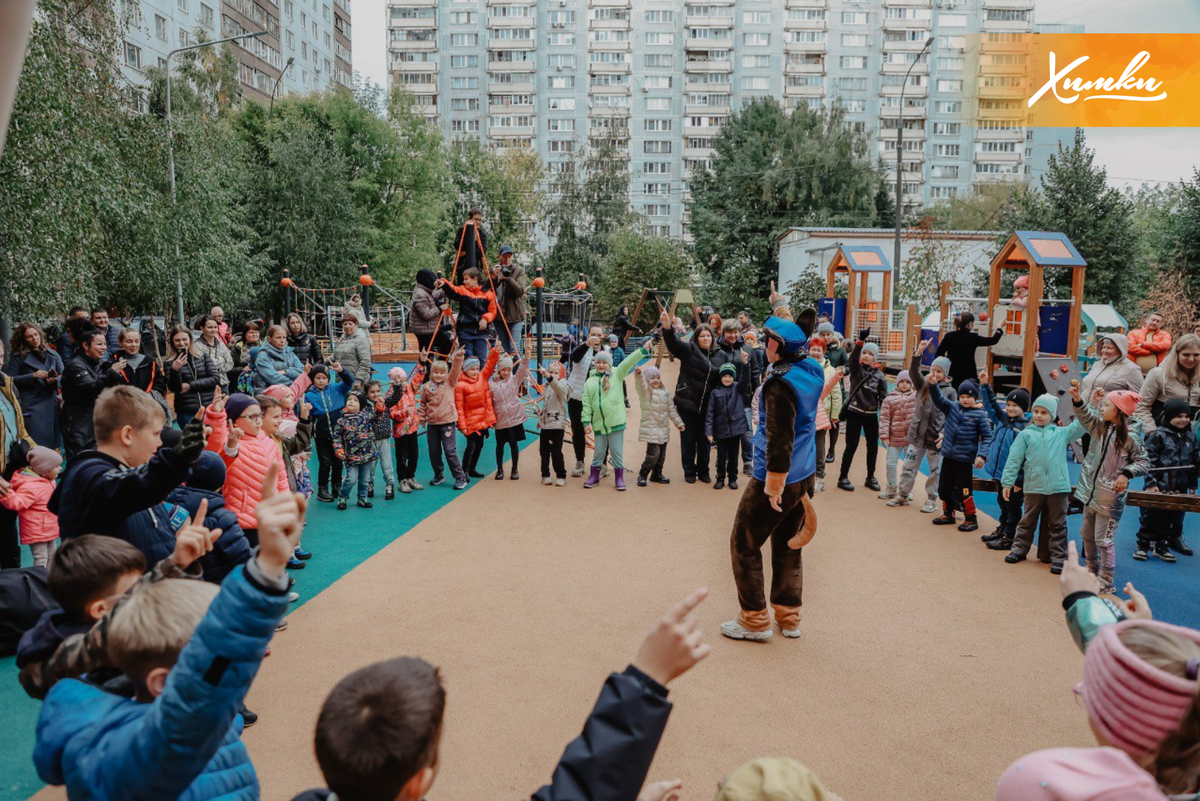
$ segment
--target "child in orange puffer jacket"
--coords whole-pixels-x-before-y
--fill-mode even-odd
[[[489,381],[501,354],[498,348],[493,347],[488,356],[486,364],[481,368],[478,358],[468,356],[463,363],[463,371],[455,390],[456,405],[458,412],[457,427],[468,438],[462,461],[463,470],[472,478],[482,478],[483,474],[476,470],[487,432],[497,423]]]
[[[880,438],[887,449],[886,458],[887,484],[877,497],[881,499],[890,500],[897,495],[897,464],[903,457],[908,445],[908,431],[915,407],[917,397],[908,370],[899,373],[893,392],[886,397],[881,405]]]
[[[222,491],[227,509],[233,512],[252,546],[258,546],[258,524],[255,510],[262,499],[262,484],[272,463],[277,464],[276,491],[282,495],[290,492],[287,476],[287,466],[276,442],[262,431],[263,411],[253,397],[240,393],[227,396],[218,393],[205,412],[204,424],[211,429],[205,449],[221,455],[227,466],[226,480]],[[302,566],[300,560],[293,558],[291,566]]]
[[[420,419],[416,395],[424,380],[426,354],[422,352],[410,379],[403,367],[394,367],[389,370],[389,390],[384,402],[394,427],[392,432],[395,455],[398,488],[401,493],[407,494],[425,488],[414,479],[418,456],[418,431]]]

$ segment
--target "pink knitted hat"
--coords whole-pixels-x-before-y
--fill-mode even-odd
[[[1110,401],[1122,412],[1128,416],[1133,414],[1141,397],[1139,393],[1126,390],[1120,390],[1107,393],[1106,398]]]
[[[292,392],[291,384],[281,384],[279,385],[272,385],[264,390],[263,394],[276,400],[282,402],[287,395]]]
[[[908,370],[903,370],[898,373],[896,381],[897,385],[902,381],[908,381],[911,385],[912,381]]]
[[[1177,730],[1197,695],[1197,679],[1172,675],[1148,663],[1131,651],[1119,638],[1120,633],[1136,626],[1159,628],[1200,644],[1200,631],[1153,621],[1132,620],[1102,627],[1087,648],[1082,680],[1077,688],[1091,719],[1110,744],[1137,758],[1154,750],[1167,735]]]
[[[407,373],[402,366],[394,366],[388,372],[388,378],[393,383],[400,383],[407,380]]]

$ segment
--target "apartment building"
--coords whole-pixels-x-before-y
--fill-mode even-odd
[[[122,5],[128,23],[122,56],[127,78],[134,88],[135,103],[145,104],[146,68],[165,66],[169,51],[196,43],[265,30],[268,35],[234,44],[239,60],[239,74],[243,96],[266,104],[279,81],[275,97],[352,85],[350,0],[146,0],[125,0]],[[289,59],[293,60],[292,67],[284,69]]]
[[[449,136],[476,136],[495,148],[534,147],[554,173],[586,142],[606,138],[627,150],[630,158],[632,203],[660,234],[688,236],[688,179],[711,163],[713,139],[732,112],[752,97],[774,96],[788,107],[824,108],[839,101],[852,125],[870,133],[892,184],[899,161],[906,209],[970,193],[973,183],[1022,179],[1048,149],[1031,147],[1035,135],[1021,126],[1016,83],[1025,67],[1027,45],[1016,35],[1034,31],[1032,0],[593,0],[389,0],[387,14],[390,81],[412,90],[422,111]],[[897,159],[897,130],[903,124],[903,158]],[[975,78],[984,67],[993,78],[983,83]]]

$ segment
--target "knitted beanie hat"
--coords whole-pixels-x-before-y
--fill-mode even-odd
[[[257,402],[253,397],[242,393],[234,393],[227,398],[225,409],[227,417],[230,422],[235,422],[252,406],[256,406]]]
[[[661,373],[659,368],[653,366],[649,366],[642,369],[642,375],[647,384],[651,383],[654,379],[660,379]]]
[[[907,381],[911,384],[912,382],[910,374],[908,370],[902,370],[897,376],[896,381],[897,387],[901,381]]]
[[[42,446],[35,446],[29,450],[26,457],[30,468],[40,476],[45,476],[63,463],[63,458],[58,451]]]
[[[467,358],[463,361],[462,368],[464,370],[477,369],[481,367],[481,363],[478,358],[473,356]]]
[[[1162,425],[1169,425],[1171,420],[1178,415],[1186,413],[1190,417],[1191,411],[1187,401],[1181,398],[1174,398],[1165,402],[1160,419]]]
[[[1031,406],[1034,408],[1041,408],[1046,409],[1053,418],[1057,413],[1058,400],[1055,396],[1048,394],[1043,394],[1036,399]]]
[[[728,374],[736,377],[737,373],[737,367],[732,363],[727,362],[721,365],[718,370],[719,375],[723,375]]]
[[[978,383],[975,380],[969,379],[961,383],[957,391],[959,396],[966,395],[970,396],[977,400],[980,398],[980,391]]]
[[[290,384],[271,385],[263,391],[263,394],[276,400],[282,402],[287,395],[293,392]]]
[[[601,362],[608,363],[611,367],[612,363],[612,356],[610,352],[606,351],[597,351],[593,358],[593,364]]]
[[[880,350],[878,344],[873,342],[866,342],[862,347],[863,352],[870,353],[877,358],[878,358]]]
[[[1007,401],[1015,403],[1024,412],[1030,411],[1030,395],[1028,391],[1023,388],[1017,388],[1010,392],[1007,397]]]
[[[1154,628],[1200,644],[1200,631],[1155,621],[1128,620],[1117,624],[1103,626],[1087,648],[1082,680],[1076,688],[1083,700],[1090,718],[1109,743],[1136,758],[1152,752],[1167,735],[1177,730],[1195,701],[1200,660],[1188,660],[1189,678],[1173,675],[1149,663],[1133,652],[1120,638],[1120,634],[1136,627]]]
[[[823,322],[818,325],[817,330],[817,334],[834,333],[835,331],[835,326],[830,322]]]
[[[949,375],[951,368],[951,360],[943,355],[942,357],[938,357],[933,360],[931,366],[936,367],[942,370],[944,374]]]
[[[408,377],[407,373],[403,367],[395,366],[388,370],[388,378],[393,384],[405,382]]]
[[[1140,394],[1126,390],[1120,390],[1107,393],[1106,398],[1116,406],[1116,408],[1128,416],[1133,414],[1140,400]]]
[[[225,464],[221,456],[214,452],[204,451],[190,470],[186,482],[188,486],[213,492],[219,492],[224,485],[227,473]]]
[[[315,381],[316,377],[322,375],[329,377],[329,370],[324,364],[317,364],[312,367],[309,373],[309,378]]]
[[[506,369],[511,370],[514,366],[514,362],[511,356],[505,355],[500,358],[497,363],[497,369],[502,370]]]

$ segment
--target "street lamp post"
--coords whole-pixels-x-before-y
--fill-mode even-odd
[[[934,37],[929,37],[906,72],[900,91],[897,137],[895,203],[895,225],[892,294],[891,303],[894,309],[897,301],[900,275],[901,253],[902,205],[903,177],[903,129],[904,93],[909,76],[921,57],[930,47],[934,41]]]
[[[178,53],[250,38],[256,38],[269,34],[267,30],[250,33],[178,48],[170,51],[165,59],[166,87],[166,117],[168,129],[168,152],[170,195],[173,208],[176,204],[176,181],[173,151],[173,138],[171,92],[171,60]],[[184,320],[185,312],[184,307],[182,278],[179,262],[180,255],[178,237],[174,236],[174,246],[175,258],[178,324],[185,324]]]
[[[276,93],[281,82],[288,69],[294,64],[294,57],[289,57],[279,76],[276,80],[272,89],[268,115],[273,117],[273,106],[275,99]]]

